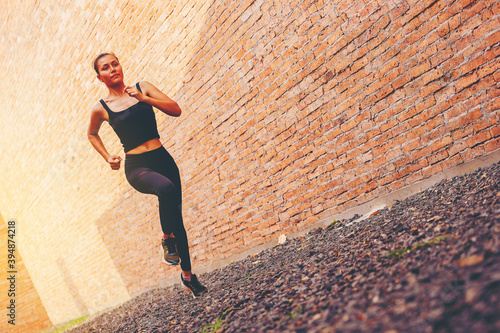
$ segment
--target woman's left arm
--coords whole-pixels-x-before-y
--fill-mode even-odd
[[[141,81],[140,84],[142,93],[134,86],[129,86],[125,88],[125,92],[138,100],[149,104],[157,108],[168,115],[178,117],[181,115],[181,110],[178,104],[162,92],[152,84],[146,81]]]

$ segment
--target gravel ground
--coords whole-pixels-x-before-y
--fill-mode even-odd
[[[305,237],[296,238],[220,269],[198,276],[210,290],[208,294],[195,300],[178,286],[149,291],[110,311],[88,320],[78,327],[67,332],[283,332],[500,332],[500,327],[500,171],[500,163],[467,175],[440,182],[431,188],[382,210],[363,221],[353,223],[358,217],[334,222],[328,228],[311,230]]]

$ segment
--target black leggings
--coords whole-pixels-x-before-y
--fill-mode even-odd
[[[167,235],[173,233],[177,241],[177,248],[179,256],[181,260],[180,264],[183,271],[190,271],[191,267],[190,256],[186,231],[183,224],[182,213],[182,195],[181,182],[178,168],[174,160],[165,148],[162,146],[158,148],[141,154],[126,155],[125,162],[125,174],[127,179],[131,186],[141,193],[152,194],[158,196],[159,202],[159,214],[162,231]]]

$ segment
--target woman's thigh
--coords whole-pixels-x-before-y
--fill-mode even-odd
[[[159,158],[154,161],[152,168],[166,177],[171,180],[174,184],[180,188],[181,184],[180,175],[178,167],[175,162],[172,156],[164,149],[159,157]]]
[[[138,167],[126,173],[126,177],[131,186],[138,191],[142,193],[149,194],[153,194],[159,196],[163,196],[168,194],[175,190],[175,186],[174,182],[165,176],[149,168],[145,167]]]

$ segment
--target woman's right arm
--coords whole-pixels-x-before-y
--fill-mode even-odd
[[[106,161],[106,162],[110,164],[111,169],[118,170],[120,166],[121,157],[117,155],[110,155],[106,149],[98,133],[101,125],[105,118],[105,110],[97,103],[93,108],[91,112],[91,116],[90,123],[88,128],[87,135],[89,140],[93,146]]]

